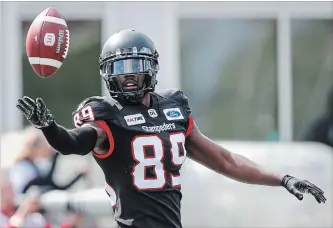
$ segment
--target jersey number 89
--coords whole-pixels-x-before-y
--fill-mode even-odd
[[[166,182],[166,175],[170,175],[171,180],[171,184],[175,187],[180,185],[180,175],[174,175],[171,173],[166,173],[163,162],[165,151],[162,139],[157,135],[146,135],[142,136],[135,137],[132,143],[132,154],[133,158],[136,162],[136,164],[133,168],[132,175],[133,179],[133,183],[136,188],[140,190],[156,190],[161,189],[165,186]],[[183,163],[186,157],[186,151],[184,147],[185,139],[185,134],[181,132],[179,133],[173,133],[169,135],[169,139],[171,146],[171,163],[173,166],[180,167]],[[154,178],[146,178],[146,168],[154,168],[155,176]],[[154,156],[146,156],[145,148],[150,147],[154,150]],[[184,151],[184,155],[180,154],[180,145]]]

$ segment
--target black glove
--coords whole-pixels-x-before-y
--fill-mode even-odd
[[[36,101],[27,96],[22,97],[24,98],[19,98],[17,102],[16,107],[24,114],[27,119],[32,125],[38,129],[44,128],[49,126],[54,122],[54,118],[50,112],[50,111],[46,106],[44,102],[41,98],[37,98]]]
[[[312,194],[319,204],[320,203],[325,203],[326,199],[323,194],[325,193],[319,188],[313,184],[306,180],[301,180],[291,176],[287,175],[283,178],[281,185],[286,188],[289,192],[295,196],[300,200],[304,199],[303,198],[303,194],[301,193],[305,193]]]

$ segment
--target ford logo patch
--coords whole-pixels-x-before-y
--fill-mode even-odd
[[[167,116],[172,117],[178,117],[182,114],[180,112],[176,111],[168,111],[166,114]]]

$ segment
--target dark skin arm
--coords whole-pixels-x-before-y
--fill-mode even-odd
[[[193,129],[189,136],[186,139],[185,147],[189,157],[192,159],[218,173],[240,182],[251,184],[265,185],[272,186],[281,186],[281,182],[283,178],[283,176],[272,172],[260,166],[254,162],[241,155],[231,152],[220,146],[201,133],[195,123]]]

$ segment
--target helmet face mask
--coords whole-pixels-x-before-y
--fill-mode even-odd
[[[144,95],[148,92],[154,91],[157,83],[156,76],[159,70],[158,61],[158,54],[153,43],[150,38],[143,34],[132,30],[122,30],[109,38],[104,45],[100,58],[100,73],[106,84],[111,96],[133,103],[140,101]]]

